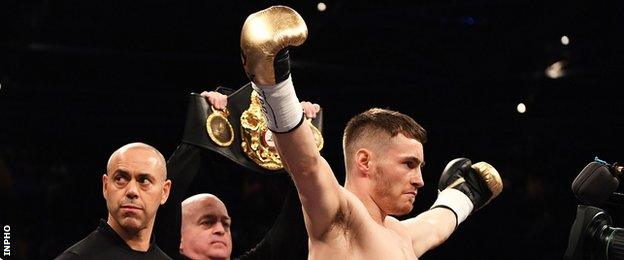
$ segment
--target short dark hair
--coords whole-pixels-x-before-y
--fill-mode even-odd
[[[423,144],[427,142],[426,130],[413,119],[406,115],[399,112],[387,109],[376,108],[372,108],[351,118],[345,128],[343,135],[343,149],[346,156],[354,152],[355,147],[351,147],[359,140],[364,137],[369,137],[383,133],[393,137],[400,133],[409,138],[413,138]]]

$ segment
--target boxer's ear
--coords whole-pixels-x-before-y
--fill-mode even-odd
[[[371,155],[372,155],[371,151],[365,148],[362,148],[357,150],[354,156],[355,156],[355,165],[359,172],[366,174],[371,170]]]

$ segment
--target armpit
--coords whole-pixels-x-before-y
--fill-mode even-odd
[[[356,226],[353,211],[349,201],[346,201],[347,205],[337,212],[332,221],[327,233],[332,233],[336,235],[344,238],[348,243],[350,245],[357,240],[358,232],[355,232],[359,229]]]

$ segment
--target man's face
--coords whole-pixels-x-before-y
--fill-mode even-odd
[[[417,189],[424,186],[424,182],[422,178],[421,168],[424,163],[423,145],[417,140],[406,137],[400,133],[396,136],[391,138],[385,149],[377,149],[374,163],[373,176],[374,186],[373,195],[375,200],[384,211],[388,214],[400,216],[409,213],[413,209],[413,205],[417,193]]]
[[[165,202],[168,196],[171,183],[169,180],[165,180],[165,165],[156,153],[152,150],[141,148],[131,148],[126,150],[122,150],[112,157],[108,164],[107,174],[103,175],[103,191],[109,213],[109,224],[115,229],[120,228],[128,232],[135,233],[149,227],[153,227],[154,220],[156,212],[159,206]]]
[[[182,254],[191,259],[229,259],[232,251],[232,242],[230,230],[231,220],[224,204],[214,196],[206,196],[183,205],[182,214],[181,240],[180,249]]]

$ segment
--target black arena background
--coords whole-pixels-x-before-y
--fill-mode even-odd
[[[573,178],[596,156],[611,162],[623,160],[624,106],[622,95],[624,3],[620,1],[425,1],[385,4],[362,1],[326,1],[326,11],[319,10],[316,2],[268,2],[226,1],[10,0],[0,3],[0,209],[0,225],[11,225],[11,255],[16,259],[51,259],[92,231],[106,212],[100,181],[109,156],[118,146],[138,140],[154,145],[168,158],[182,139],[189,93],[223,87],[237,88],[247,83],[240,59],[239,41],[240,29],[248,14],[275,4],[285,4],[297,10],[308,23],[309,37],[303,46],[291,50],[293,78],[300,99],[319,103],[323,107],[325,147],[322,152],[342,182],[341,131],[350,117],[371,107],[392,108],[412,116],[428,130],[429,140],[425,147],[424,188],[419,191],[412,216],[427,209],[435,199],[437,179],[447,161],[459,156],[492,163],[502,175],[505,185],[502,195],[462,224],[447,242],[421,257],[425,259],[561,259],[565,250],[577,203],[570,188]],[[197,192],[214,192],[222,196],[234,219],[234,256],[241,254],[260,240],[272,224],[281,207],[289,180],[283,175],[246,175],[247,170],[225,163],[218,166],[225,173],[241,171],[237,177],[221,176],[220,185],[195,183],[190,187]],[[624,216],[616,206],[608,209],[617,226],[623,226]],[[558,75],[547,69],[555,63],[562,65]],[[516,109],[520,102],[527,108],[523,114]]]

